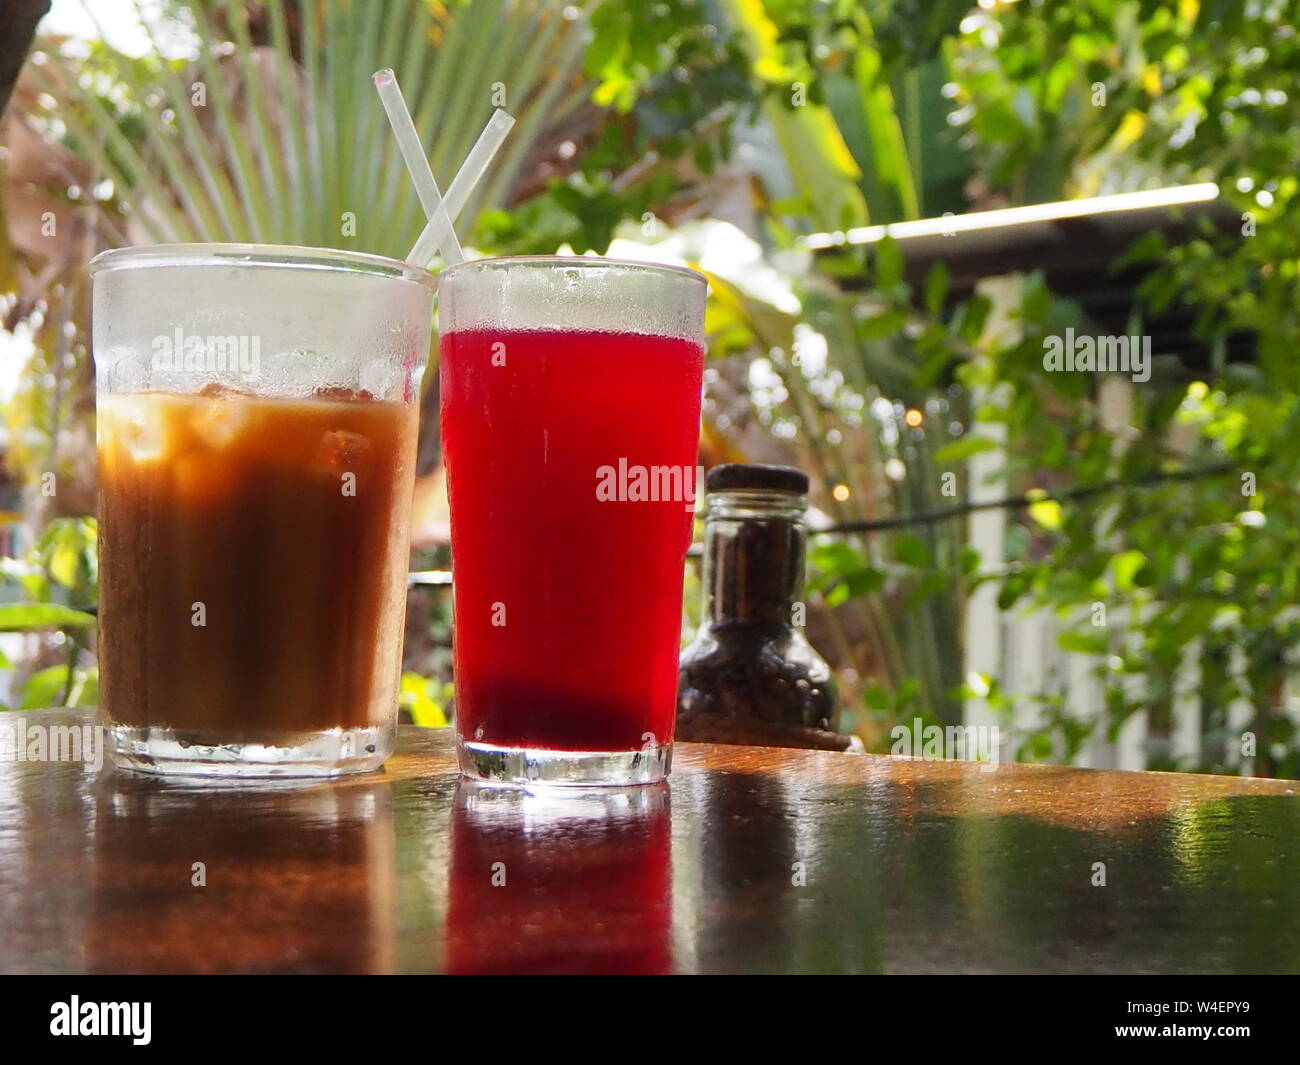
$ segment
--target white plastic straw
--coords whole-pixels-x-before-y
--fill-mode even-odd
[[[515,118],[502,109],[497,109],[482,132],[453,180],[443,201],[444,210],[430,215],[426,225],[407,257],[408,262],[427,267],[431,262],[435,248],[441,247],[445,240],[445,230],[452,227],[493,159],[515,123]]]
[[[394,72],[386,67],[372,76],[425,214],[431,220],[442,219],[444,224],[440,229],[439,245],[446,265],[455,265],[464,261],[464,254],[448,218],[446,208],[429,165],[410,114],[406,106]]]

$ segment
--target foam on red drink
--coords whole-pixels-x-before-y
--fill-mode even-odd
[[[692,486],[698,443],[703,349],[692,339],[642,333],[593,330],[481,328],[449,331],[441,337],[441,407],[451,509],[454,590],[456,712],[461,739],[495,746],[578,751],[627,751],[672,741],[684,562],[691,535],[693,505],[685,499],[601,499],[597,485],[610,485],[608,471],[676,467]]]

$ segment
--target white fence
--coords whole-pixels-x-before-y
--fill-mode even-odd
[[[1011,726],[1000,753],[1002,760],[1013,760],[1020,735],[1039,726],[1040,709],[1026,698],[1049,692],[1063,692],[1069,716],[1097,723],[1092,736],[1074,762],[1088,767],[1133,770],[1146,769],[1152,749],[1145,711],[1129,717],[1113,742],[1107,741],[1102,684],[1096,672],[1105,662],[1100,658],[1060,649],[1056,636],[1067,627],[1051,610],[1004,612],[998,608],[996,583],[979,587],[968,601],[964,624],[965,672],[996,678],[1005,694],[1017,697],[1012,721],[1000,720],[983,699],[971,698],[964,707],[965,724]],[[1188,644],[1173,683],[1172,727],[1168,737],[1159,739],[1163,750],[1178,764],[1202,764],[1202,709],[1200,695],[1200,644]],[[990,565],[1005,559],[1006,512],[998,508],[971,514],[968,529],[969,542]],[[1098,403],[1103,420],[1114,426],[1130,426],[1134,384],[1126,377],[1116,375],[1103,383]],[[1001,497],[1005,487],[989,481],[1005,461],[1001,447],[976,454],[969,462],[970,500],[976,502]],[[998,317],[998,308],[1013,305],[1019,278],[993,278],[980,286],[995,304],[989,328],[1010,332],[1016,328],[1014,320]],[[1254,715],[1249,701],[1242,697],[1227,708],[1229,736],[1244,735]],[[1283,691],[1283,711],[1300,726],[1300,685],[1288,683]],[[1229,742],[1229,761],[1248,775],[1253,769],[1252,759],[1241,756],[1240,747]],[[1108,624],[1122,633],[1126,619],[1122,610],[1108,610]],[[1002,425],[981,426],[982,435],[1005,441]],[[1231,672],[1241,676],[1243,666],[1239,656],[1228,665]]]

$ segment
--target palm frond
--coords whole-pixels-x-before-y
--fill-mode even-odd
[[[244,8],[233,4],[219,13],[197,2],[182,9],[193,32],[196,53],[189,62],[158,58],[145,67],[124,61],[110,75],[111,86],[81,73],[78,58],[50,46],[50,69],[43,85],[81,154],[113,185],[144,239],[249,241],[333,246],[403,257],[424,221],[368,77],[381,66],[395,67],[435,174],[445,188],[493,110],[495,89],[503,89],[518,122],[496,168],[457,223],[462,235],[471,232],[478,211],[504,203],[533,142],[573,110],[587,94],[580,67],[587,36],[584,4],[562,4],[553,0],[482,0],[449,8],[419,0],[361,4],[335,0],[310,0],[292,8],[288,0],[267,0],[268,45],[254,46]],[[159,29],[142,0],[136,0],[138,13],[158,53]],[[105,99],[109,94],[132,103],[130,127]]]

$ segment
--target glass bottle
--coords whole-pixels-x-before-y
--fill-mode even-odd
[[[694,640],[681,654],[676,733],[679,740],[845,750],[851,741],[838,733],[839,701],[832,671],[802,633],[807,475],[793,468],[752,464],[728,464],[711,469],[706,480],[707,506],[704,546],[702,624]]]

